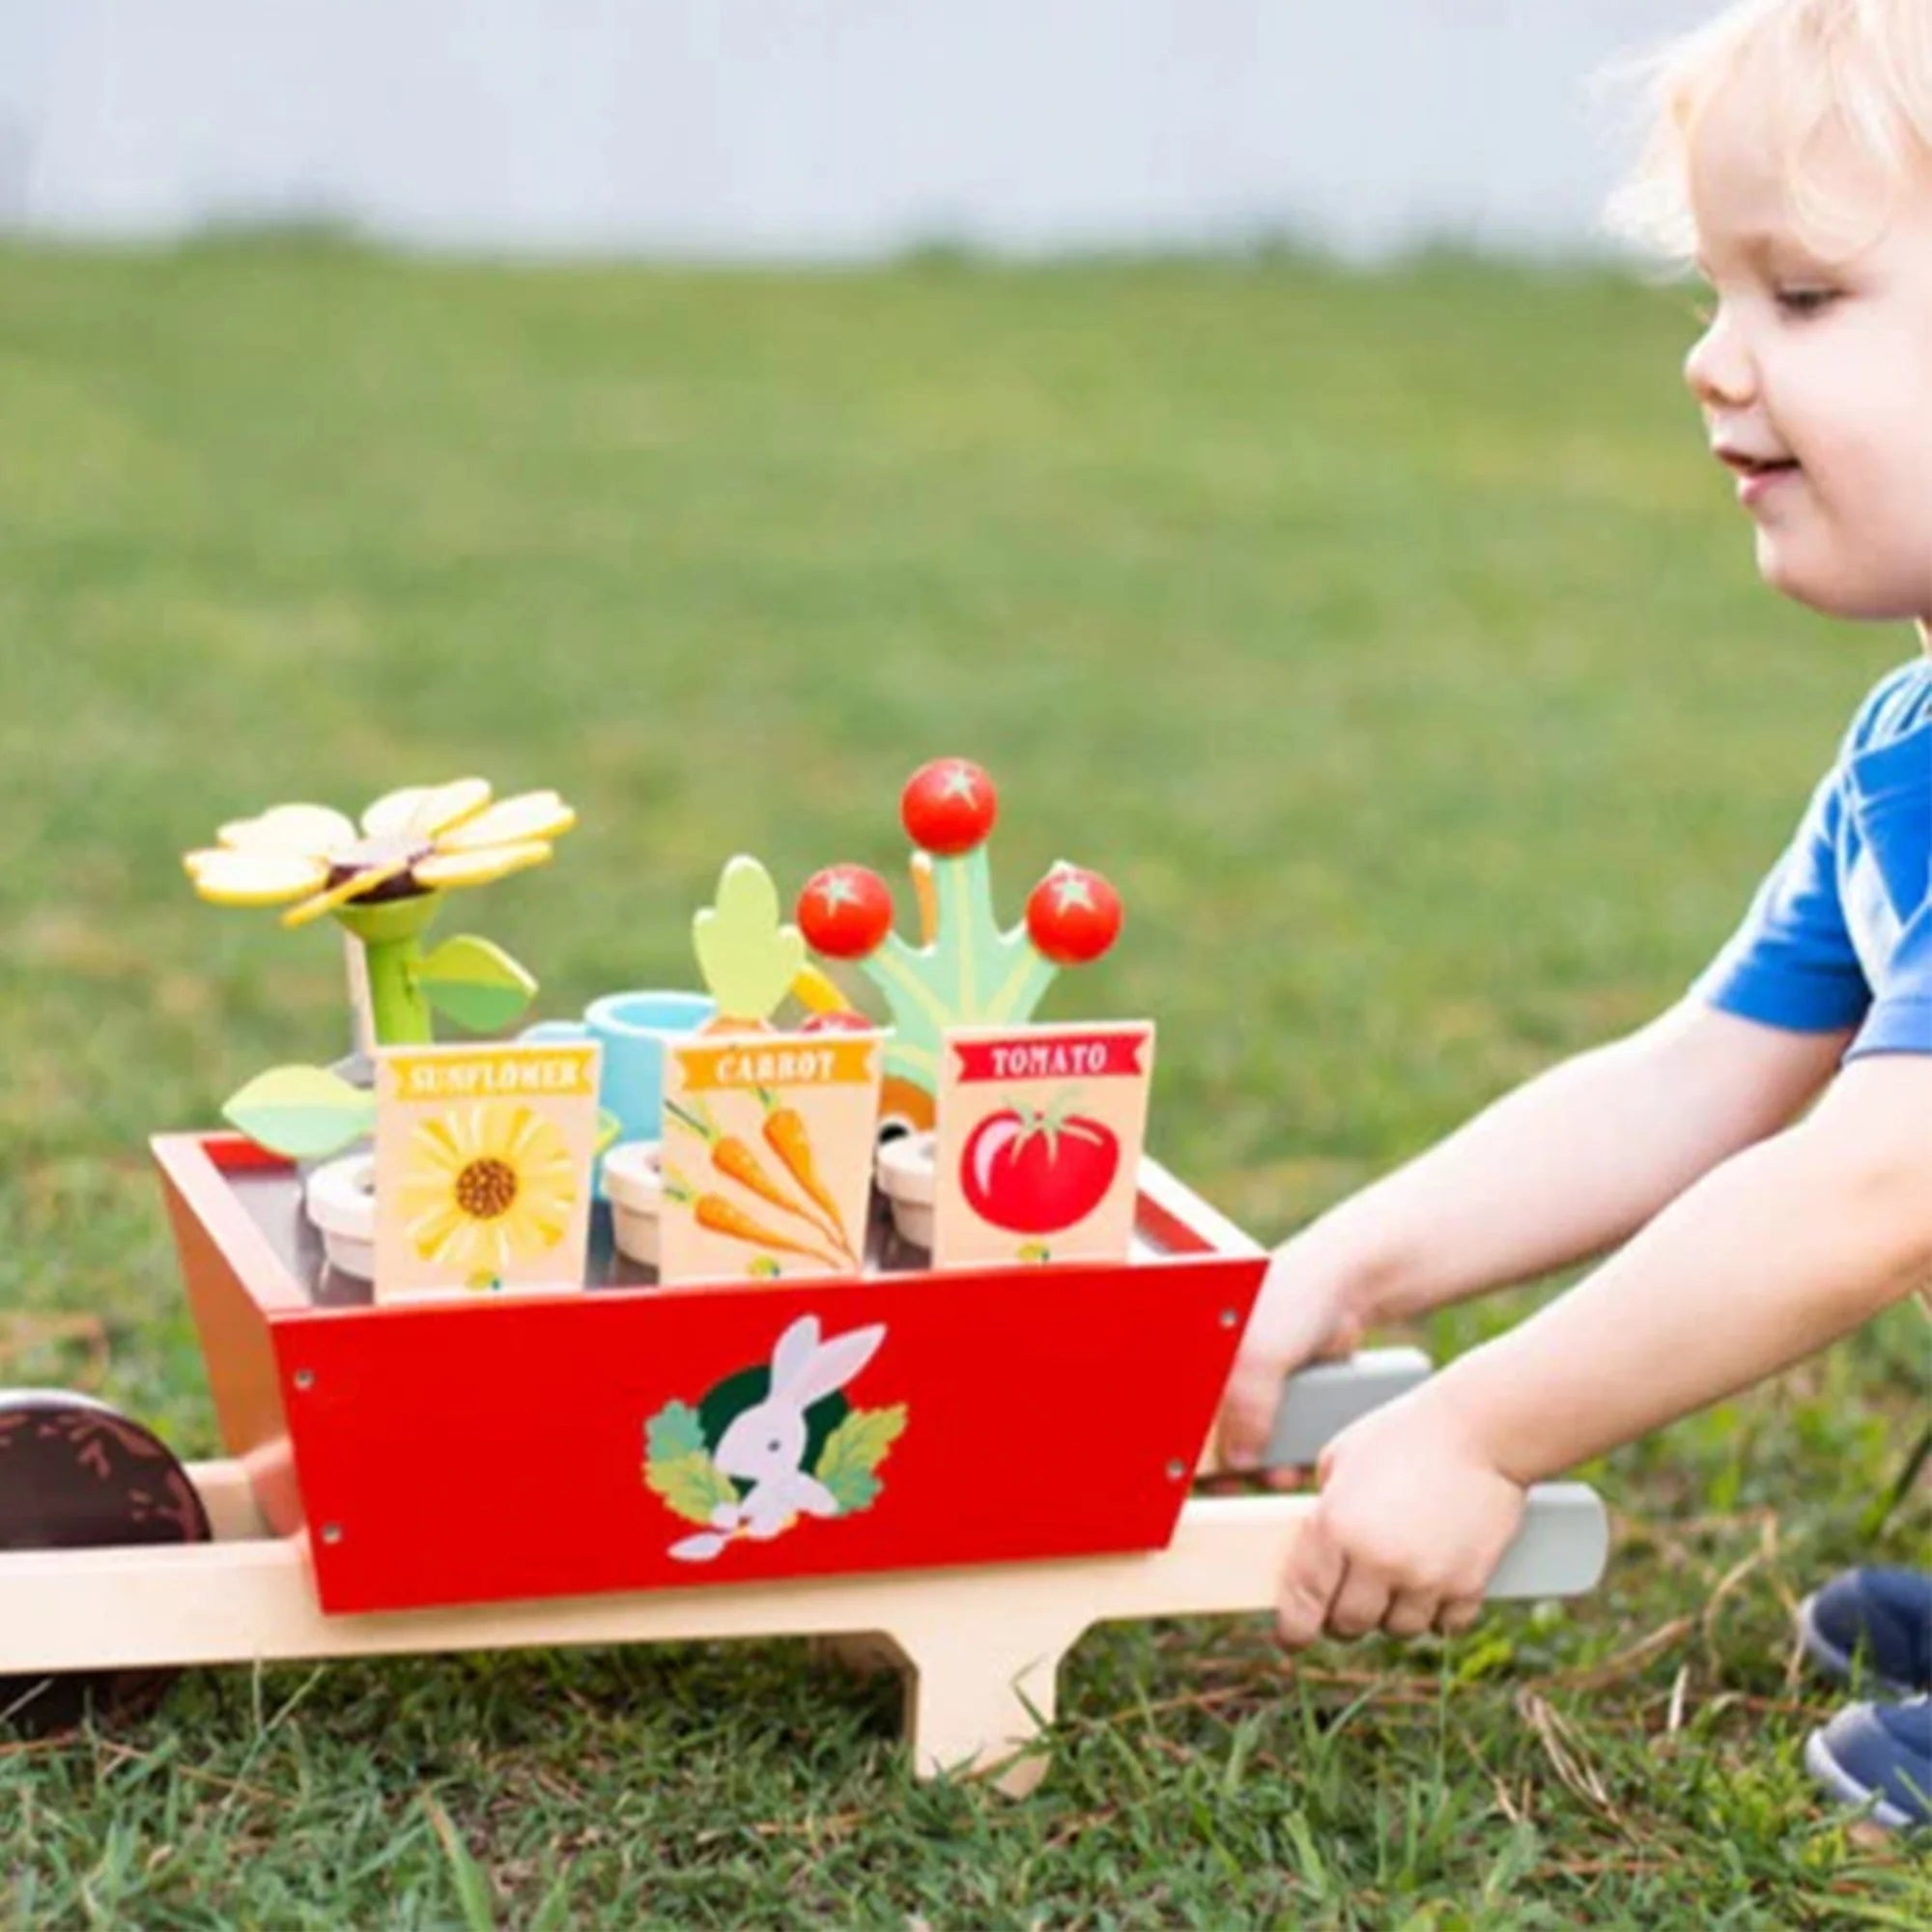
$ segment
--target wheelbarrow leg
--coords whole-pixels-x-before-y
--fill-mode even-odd
[[[895,1631],[894,1641],[906,1660],[906,1728],[916,1776],[923,1779],[943,1775],[983,1776],[1010,1797],[1026,1796],[1039,1783],[1048,1766],[1044,1751],[1029,1749],[1055,1716],[1060,1663],[1086,1628],[1056,1606],[1047,1615],[1010,1615],[991,1629],[985,1616],[949,1615]]]

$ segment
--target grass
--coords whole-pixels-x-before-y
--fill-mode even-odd
[[[339,248],[246,245],[141,257],[0,254],[0,1377],[91,1384],[195,1455],[217,1446],[143,1137],[197,1122],[262,1065],[332,1053],[343,1024],[331,944],[195,903],[176,861],[222,819],[290,795],[353,805],[395,783],[477,768],[506,788],[559,782],[583,814],[554,867],[493,890],[486,928],[543,973],[549,1011],[615,985],[688,980],[687,918],[731,851],[760,852],[786,885],[836,856],[900,865],[892,798],[912,762],[956,748],[1001,779],[1003,897],[1063,853],[1105,867],[1130,906],[1129,942],[1085,982],[1093,1009],[1160,1017],[1157,1144],[1170,1163],[1261,1237],[1277,1237],[1526,1073],[1668,1003],[1727,932],[1863,688],[1908,640],[1829,628],[1765,595],[1673,378],[1690,326],[1676,297],[1600,276],[1508,273],[1447,260],[1363,277],[1283,262],[765,276],[410,266]],[[1923,1555],[1924,1493],[1864,1531],[1924,1413],[1926,1329],[1901,1310],[1818,1361],[1593,1469],[1619,1515],[1607,1584],[1572,1607],[1501,1611],[1456,1644],[1334,1648],[1286,1669],[1260,1620],[1096,1633],[1070,1664],[1052,1776],[1027,1804],[907,1779],[887,1688],[838,1678],[788,1644],[206,1672],[127,1734],[0,1749],[0,1897],[18,1925],[679,1925],[1915,1926],[1932,1919],[1925,1865],[1819,1807],[1797,1752],[1834,1696],[1793,1667],[1792,1603],[1842,1560]],[[1441,1317],[1426,1339],[1448,1354],[1522,1314],[1524,1293]],[[105,1360],[60,1338],[74,1315],[101,1318]]]

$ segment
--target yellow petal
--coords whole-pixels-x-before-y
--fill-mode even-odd
[[[216,835],[220,845],[239,849],[279,851],[310,857],[327,856],[355,842],[357,832],[350,819],[329,808],[309,804],[287,804],[273,808],[252,819],[238,820],[222,826]]]
[[[440,837],[436,841],[439,852],[471,851],[484,846],[551,839],[569,830],[577,822],[574,810],[554,789],[525,793],[497,803]]]
[[[231,905],[273,905],[299,898],[326,882],[329,868],[324,861],[284,851],[223,848],[189,853],[184,861],[198,895],[213,903]]]
[[[511,844],[495,845],[473,852],[439,852],[419,862],[413,869],[417,882],[431,890],[480,885],[548,861],[553,853],[548,841],[529,840]]]
[[[294,906],[282,915],[282,924],[292,928],[304,925],[409,870],[410,859],[407,853],[393,861],[355,871],[337,884]]]
[[[408,838],[426,840],[481,811],[489,803],[492,788],[484,779],[467,778],[435,787],[410,787],[387,794],[371,805],[362,816],[363,831],[371,838]]]

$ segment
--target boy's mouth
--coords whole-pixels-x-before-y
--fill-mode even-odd
[[[1719,444],[1714,446],[1714,453],[1721,463],[1741,476],[1747,476],[1779,470],[1794,469],[1800,467],[1795,459],[1758,456],[1729,445]]]
[[[1738,478],[1738,494],[1741,501],[1747,504],[1755,500],[1781,479],[1799,473],[1802,466],[1793,458],[1760,456],[1728,445],[1719,444],[1714,447],[1714,454]]]

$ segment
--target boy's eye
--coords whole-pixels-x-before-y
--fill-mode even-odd
[[[1776,303],[1781,312],[1794,317],[1810,317],[1823,312],[1838,298],[1839,292],[1833,288],[1814,286],[1780,287],[1776,293]]]

